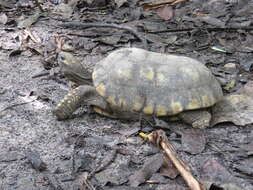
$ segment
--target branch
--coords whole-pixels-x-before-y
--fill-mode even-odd
[[[104,28],[105,27],[110,28],[114,28],[127,31],[132,34],[142,42],[144,46],[144,48],[148,50],[148,46],[147,39],[141,35],[135,30],[132,28],[128,26],[123,26],[115,24],[111,24],[103,23],[104,24],[98,23],[84,23],[76,21],[72,21],[74,22],[68,22],[60,24],[59,25],[59,26],[67,28],[71,28],[76,27],[74,28],[84,29],[94,27],[100,27]]]

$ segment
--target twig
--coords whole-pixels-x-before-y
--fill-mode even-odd
[[[166,155],[172,162],[175,167],[179,172],[184,179],[191,190],[204,190],[206,189],[205,186],[196,179],[194,177],[191,173],[189,168],[181,159],[177,158],[176,152],[175,151],[173,147],[169,142],[164,131],[162,130],[157,130],[148,135],[144,134],[145,133],[140,133],[141,136],[148,139],[150,142],[159,147],[165,151]]]
[[[50,75],[50,73],[46,71],[47,72],[43,72],[33,75],[32,78],[37,78],[45,76]]]
[[[18,106],[27,104],[35,101],[36,100],[32,100],[32,101],[20,103],[15,104],[8,106],[5,108],[1,110],[0,109],[0,113],[9,109],[11,109]]]
[[[161,146],[166,153],[166,154],[173,163],[174,165],[177,169],[186,182],[190,188],[192,190],[205,190],[202,188],[204,188],[202,184],[200,184],[200,182],[194,178],[192,174],[186,169],[185,168],[183,164],[182,166],[182,162],[178,159],[176,157],[171,150],[171,146],[170,145],[163,142],[161,142]]]
[[[59,26],[68,28],[73,27],[77,28],[84,29],[92,27],[100,27],[104,28],[105,27],[110,28],[114,28],[122,30],[125,30],[132,34],[142,42],[144,46],[144,48],[148,50],[148,46],[147,39],[139,34],[137,31],[132,28],[128,26],[123,26],[115,24],[111,24],[103,23],[105,24],[95,23],[84,23],[76,21],[72,21],[74,22],[68,22],[60,24],[59,25]]]
[[[242,30],[249,31],[253,30],[253,27],[210,27],[206,28],[202,28],[202,30],[204,29],[208,31],[208,32],[219,31],[231,31]],[[192,28],[175,29],[170,29],[158,31],[150,32],[147,33],[156,33],[154,34],[160,33],[164,33],[181,32],[188,32],[190,31],[200,29],[196,27],[192,27]]]
[[[144,10],[146,11],[159,8],[168,4],[169,5],[173,5],[177,4],[181,2],[188,1],[186,0],[164,0],[166,1],[158,2],[160,1],[156,2],[156,1],[149,3],[143,3],[142,5]]]

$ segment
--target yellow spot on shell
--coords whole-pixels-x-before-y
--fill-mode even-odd
[[[205,95],[201,97],[202,102],[202,106],[205,107],[210,106],[211,100],[209,96]]]
[[[132,76],[132,74],[130,70],[123,70],[125,71],[121,70],[118,70],[118,73],[120,77],[125,78],[131,78]]]
[[[201,103],[200,105],[201,101],[200,103],[197,99],[192,99],[189,101],[189,105],[188,103],[187,109],[196,109],[201,107]]]
[[[167,108],[165,106],[159,105],[156,107],[156,116],[163,116],[167,115]]]
[[[134,101],[133,107],[133,111],[137,111],[137,112],[141,110],[142,106],[142,103],[141,103],[137,101],[135,103]]]
[[[106,89],[104,84],[102,83],[100,83],[96,88],[97,92],[102,96],[105,96],[105,93]]]
[[[69,100],[66,102],[69,104],[73,103]]]
[[[140,70],[140,75],[145,78],[151,80],[153,80],[154,76],[154,72],[152,68],[150,67],[145,67],[145,68]]]
[[[190,79],[195,81],[199,81],[199,74],[200,73],[196,72],[196,70],[190,67],[181,67],[180,70],[182,73],[187,74],[190,78]]]
[[[143,108],[143,113],[149,115],[153,114],[154,110],[154,106],[151,104],[147,105],[147,106]]]
[[[162,73],[157,73],[157,82],[160,83],[164,81],[165,77]]]
[[[182,104],[179,102],[173,102],[171,103],[172,113],[175,114],[176,114],[182,111],[183,109]]]
[[[66,59],[65,61],[64,59],[63,64],[68,65],[69,65],[69,63]]]
[[[118,104],[122,109],[126,108],[127,105],[125,100],[123,99],[119,99]]]
[[[111,116],[112,115],[98,107],[93,107],[94,111],[99,114],[106,116],[111,117]]]
[[[115,97],[114,96],[110,96],[107,98],[107,102],[111,105],[113,106],[117,105],[115,99]]]

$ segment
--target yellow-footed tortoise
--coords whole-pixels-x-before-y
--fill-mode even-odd
[[[66,119],[78,108],[84,104],[91,105],[96,112],[114,118],[124,118],[128,119],[135,118],[141,113],[147,115],[159,117],[176,116],[194,127],[202,128],[208,126],[211,118],[210,113],[205,109],[212,106],[223,97],[222,90],[219,83],[206,66],[194,59],[187,57],[165,54],[156,53],[136,48],[123,48],[110,53],[107,57],[96,64],[93,71],[92,76],[71,54],[64,52],[60,52],[58,56],[59,63],[66,77],[80,85],[67,95],[56,107],[53,112],[59,120]]]

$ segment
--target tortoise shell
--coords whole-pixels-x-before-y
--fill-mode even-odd
[[[157,53],[135,48],[122,48],[111,53],[104,59],[96,64],[92,76],[94,85],[97,91],[109,104],[113,110],[136,112],[142,112],[147,115],[163,116],[174,115],[187,110],[192,110],[209,107],[213,105],[223,97],[222,90],[218,82],[207,67],[198,61],[188,57]]]

